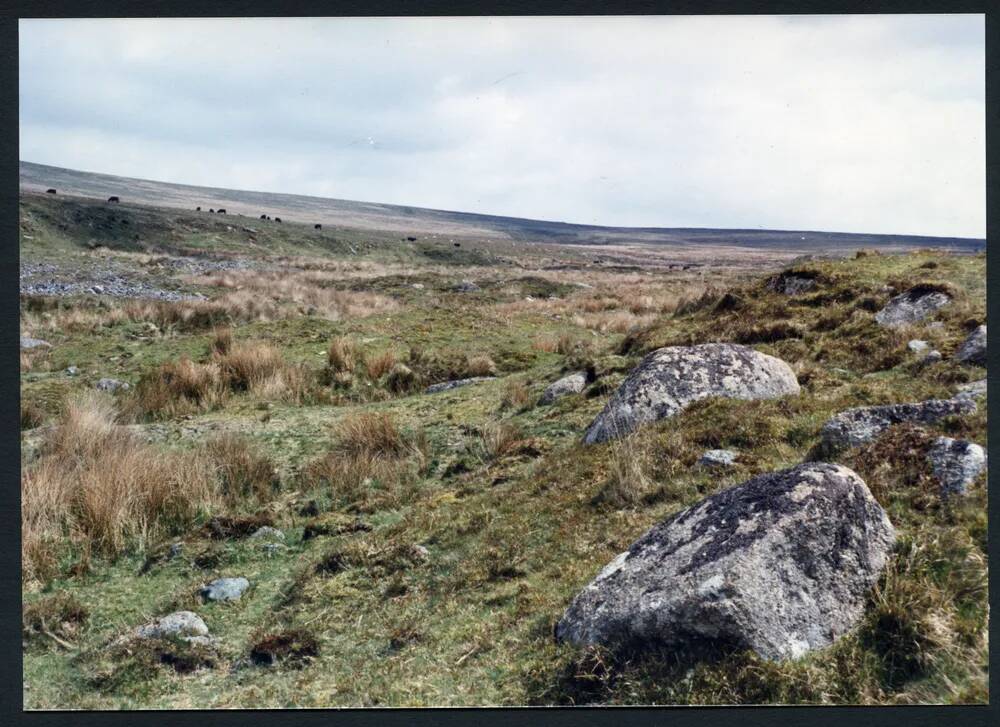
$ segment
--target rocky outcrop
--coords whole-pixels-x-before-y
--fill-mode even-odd
[[[981,397],[985,398],[987,395],[987,379],[980,380],[964,384],[958,387],[958,391],[954,398],[976,398]]]
[[[959,362],[985,367],[987,354],[987,329],[986,325],[981,325],[974,329],[961,345],[955,355],[955,357]]]
[[[947,294],[938,290],[921,286],[918,286],[891,299],[886,306],[875,315],[876,322],[885,327],[893,328],[915,323],[924,319],[931,315],[951,301],[951,297]]]
[[[712,397],[743,399],[772,399],[800,393],[796,376],[786,362],[744,346],[726,343],[711,343],[688,347],[670,347],[659,349],[646,356],[612,395],[605,407],[589,426],[584,435],[584,443],[591,444],[622,436],[643,424],[675,415],[697,400]]]
[[[801,273],[787,272],[778,275],[772,278],[768,282],[767,287],[772,290],[779,293],[790,296],[797,295],[813,290],[817,282],[814,274],[810,275]]]
[[[895,530],[863,481],[852,471],[839,465],[816,463],[758,476],[717,494],[655,526],[610,563],[577,595],[556,627],[556,638],[565,641],[642,649],[662,645],[692,652],[704,646],[749,649],[768,659],[796,658],[811,650],[827,646],[854,626],[863,612],[866,595],[883,570],[895,539]]]
[[[942,494],[946,496],[965,494],[967,488],[986,467],[987,463],[986,451],[980,445],[964,440],[958,440],[947,437],[938,437],[929,450],[927,456],[936,477],[940,483]]]
[[[95,387],[99,390],[109,392],[114,392],[120,389],[124,391],[130,388],[129,384],[113,378],[101,378],[96,382]]]
[[[429,394],[441,392],[481,382],[493,380],[497,377],[488,376],[483,377],[475,377],[463,379],[447,381],[431,385],[426,388],[424,393]]]
[[[913,339],[908,342],[907,346],[910,351],[916,353],[924,351],[928,349],[929,345],[927,341],[919,339]]]
[[[956,398],[941,400],[932,399],[922,402],[852,408],[838,414],[826,422],[820,432],[821,441],[815,455],[826,456],[842,450],[869,442],[890,426],[903,423],[915,423],[932,424],[948,416],[976,413],[977,405],[971,398]]]
[[[587,381],[586,373],[581,371],[572,373],[550,384],[544,391],[539,400],[539,404],[546,405],[550,404],[558,399],[568,395],[581,392],[585,386]]]

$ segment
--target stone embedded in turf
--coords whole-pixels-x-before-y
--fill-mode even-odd
[[[811,650],[827,646],[858,623],[868,594],[885,566],[895,540],[894,528],[859,476],[843,466],[815,462],[759,476],[712,496],[655,526],[609,564],[575,598],[556,627],[557,640],[638,649],[667,645],[693,653],[704,647],[750,649],[768,659],[796,658]]]

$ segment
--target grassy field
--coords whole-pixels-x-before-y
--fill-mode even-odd
[[[986,491],[983,477],[962,501],[940,502],[923,461],[930,434],[904,425],[838,458],[864,478],[900,533],[897,551],[856,632],[797,662],[771,663],[741,652],[694,664],[678,653],[621,654],[554,643],[553,626],[577,591],[649,526],[716,491],[807,457],[826,418],[850,406],[942,398],[986,373],[949,357],[972,327],[985,321],[985,256],[921,251],[791,263],[818,281],[813,292],[792,298],[771,291],[766,282],[790,257],[746,258],[682,269],[676,251],[629,250],[630,262],[600,263],[574,249],[486,242],[400,241],[398,235],[310,227],[27,195],[22,198],[21,264],[53,264],[55,278],[98,280],[109,270],[193,299],[135,302],[94,294],[22,296],[21,331],[53,345],[21,356],[25,707],[30,708],[177,708],[568,704],[951,703],[987,701]],[[583,447],[580,434],[633,365],[657,346],[737,341],[790,362],[803,388],[800,397],[773,401],[707,400],[618,442]],[[943,327],[887,331],[872,316],[893,295],[921,282],[947,286],[956,299],[937,315]],[[197,611],[219,641],[217,649],[120,641],[137,625],[179,608]],[[198,587],[218,576],[246,576],[251,588],[236,604],[201,603]],[[594,379],[582,393],[539,406],[541,391],[566,372],[587,369]],[[985,406],[974,416],[943,421],[938,430],[986,445]],[[739,450],[737,464],[720,475],[694,466],[702,451],[716,446]],[[906,343],[923,337],[944,354],[944,361],[922,368]],[[284,542],[269,550],[245,535],[264,523],[283,530]],[[428,384],[473,376],[494,378],[441,393],[423,393]],[[128,391],[95,392],[102,376],[130,383]],[[262,650],[279,654],[275,667],[255,664]],[[200,265],[234,260],[253,263],[233,269]]]

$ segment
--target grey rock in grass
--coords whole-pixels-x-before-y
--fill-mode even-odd
[[[908,342],[907,346],[910,351],[916,353],[924,351],[928,349],[929,345],[927,341],[919,339],[913,339]]]
[[[586,373],[581,371],[572,373],[554,382],[547,387],[540,398],[539,403],[545,405],[550,404],[558,399],[568,395],[581,392],[585,386],[587,380]]]
[[[101,378],[96,382],[95,387],[99,390],[109,392],[114,392],[120,389],[124,391],[130,388],[129,384],[113,378]]]
[[[790,296],[797,295],[810,291],[816,287],[816,278],[793,273],[783,273],[773,278],[769,281],[768,286],[771,290]]]
[[[31,350],[37,348],[52,348],[52,345],[48,342],[41,339],[38,339],[27,336],[20,336],[20,348],[26,350]]]
[[[731,466],[735,461],[738,455],[735,451],[723,449],[714,449],[705,451],[699,459],[697,464],[704,467],[722,467]]]
[[[916,403],[909,403],[852,408],[839,413],[827,421],[821,429],[818,453],[824,456],[872,441],[883,431],[893,425],[904,423],[932,424],[948,416],[976,413],[977,405],[972,399],[956,398],[942,400],[934,399]]]
[[[200,616],[190,611],[176,611],[137,628],[135,634],[138,639],[151,639],[176,638],[188,641],[196,637],[207,637],[210,631]]]
[[[286,536],[284,532],[271,526],[263,526],[254,531],[250,536],[251,539],[263,539],[284,541]]]
[[[867,594],[882,572],[895,541],[895,529],[862,480],[852,471],[837,464],[812,463],[758,476],[708,498],[657,525],[606,566],[574,599],[555,629],[558,640],[639,649],[664,646],[693,654],[706,647],[749,649],[770,660],[796,658],[813,649],[825,647],[854,626],[862,615]]]
[[[943,360],[943,355],[936,349],[929,352],[920,360],[919,365],[922,368],[939,362]]]
[[[70,365],[65,371],[66,374],[70,376],[76,376],[79,372],[78,367],[74,365]]]
[[[798,394],[800,389],[795,374],[786,362],[741,345],[726,343],[712,343],[688,347],[665,347],[650,353],[629,374],[585,432],[583,440],[587,445],[619,437],[644,424],[675,415],[694,402],[709,397],[741,399],[772,399]]]
[[[488,376],[484,377],[475,377],[448,381],[435,384],[428,386],[425,390],[425,394],[430,394],[453,389],[481,382],[493,380],[497,377]]]
[[[955,355],[955,357],[959,362],[985,367],[987,354],[987,329],[986,325],[980,325],[973,331],[969,335],[961,345]]]
[[[951,302],[951,297],[945,293],[935,290],[923,288],[919,286],[891,299],[885,307],[875,315],[875,320],[884,327],[894,328],[915,323],[924,319]]]
[[[200,592],[203,598],[210,601],[230,601],[239,600],[243,594],[249,587],[249,581],[243,577],[236,577],[234,578],[219,578],[209,583],[202,587]]]
[[[481,290],[479,285],[472,281],[464,280],[452,288],[457,292],[476,292]]]
[[[954,398],[974,398],[987,396],[987,379],[980,380],[964,384],[958,387],[958,391]]]
[[[964,440],[958,440],[947,437],[939,437],[932,445],[927,455],[935,475],[941,485],[942,494],[946,496],[955,494],[960,495],[965,494],[967,488],[987,466],[987,456],[984,448],[977,444]]]

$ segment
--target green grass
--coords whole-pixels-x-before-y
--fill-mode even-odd
[[[815,442],[828,416],[850,406],[952,395],[956,385],[985,375],[949,359],[971,325],[985,321],[985,258],[922,253],[807,263],[821,280],[815,292],[791,299],[766,290],[762,277],[732,291],[736,300],[718,307],[718,296],[685,313],[662,316],[641,332],[595,336],[568,319],[529,308],[498,324],[492,306],[518,298],[505,291],[508,275],[485,267],[482,293],[456,294],[439,271],[372,279],[366,286],[402,301],[400,311],[332,322],[306,316],[235,326],[236,341],[267,341],[320,375],[330,339],[349,334],[367,351],[393,350],[403,361],[411,348],[483,353],[498,363],[499,379],[438,394],[364,396],[298,407],[252,394],[233,395],[223,408],[146,426],[163,447],[192,448],[211,432],[238,431],[277,466],[282,489],[266,509],[287,534],[286,548],[270,556],[249,540],[208,541],[195,524],[184,536],[185,555],[138,574],[149,553],[170,543],[137,545],[115,562],[94,557],[91,572],[25,585],[24,600],[29,606],[66,593],[87,606],[87,617],[63,647],[47,636],[31,635],[24,654],[25,703],[28,708],[302,707],[561,704],[844,703],[975,702],[987,700],[985,486],[980,480],[964,502],[946,506],[929,496],[919,468],[893,445],[899,432],[839,458],[867,480],[900,532],[899,551],[856,632],[798,662],[771,664],[747,654],[731,654],[718,662],[686,663],[675,654],[613,654],[554,643],[552,628],[575,593],[643,531],[676,511],[755,474],[801,462]],[[793,365],[803,386],[800,397],[767,402],[704,401],[672,419],[640,429],[634,442],[646,484],[628,505],[601,496],[614,474],[615,443],[582,447],[579,435],[629,368],[656,346],[742,338]],[[108,374],[132,382],[164,360],[207,358],[211,331],[170,331],[139,338],[140,324],[122,322],[90,334],[54,331],[48,361],[22,375],[22,399],[39,403],[54,422],[62,398]],[[335,443],[338,422],[355,412],[388,413],[406,432],[425,432],[428,454],[414,487],[374,508],[343,501],[305,476],[308,465]],[[141,622],[180,607],[196,609],[220,643],[214,666],[183,674],[138,652],[111,664],[106,644]],[[601,377],[589,390],[546,406],[504,407],[507,382],[523,380],[533,400],[575,360],[534,347],[537,337],[567,333],[596,341],[592,358]],[[888,332],[873,325],[871,309],[912,284],[947,281],[957,300],[939,314],[944,329]],[[315,640],[317,654],[298,663],[236,668],[260,639],[288,629]],[[246,575],[253,587],[238,604],[200,604],[197,586],[221,575]],[[502,422],[517,428],[525,443],[498,457],[484,455],[483,433]],[[740,449],[739,464],[720,476],[692,466],[702,451],[716,446]],[[986,417],[983,411],[963,421],[944,422],[936,429],[986,444]],[[945,354],[945,361],[920,370],[905,345],[909,337],[927,338]],[[323,518],[368,526],[302,539],[305,528]],[[26,204],[33,226],[51,229],[56,203],[44,200]],[[530,278],[522,282],[539,296],[571,294],[567,288]],[[209,549],[216,563],[204,570],[190,560]],[[210,242],[196,235],[182,241],[185,251]],[[229,514],[249,514],[259,507],[249,501]],[[61,371],[72,362],[82,370],[74,379]],[[409,285],[416,279],[428,286],[419,296]],[[333,557],[338,567],[316,569]]]

